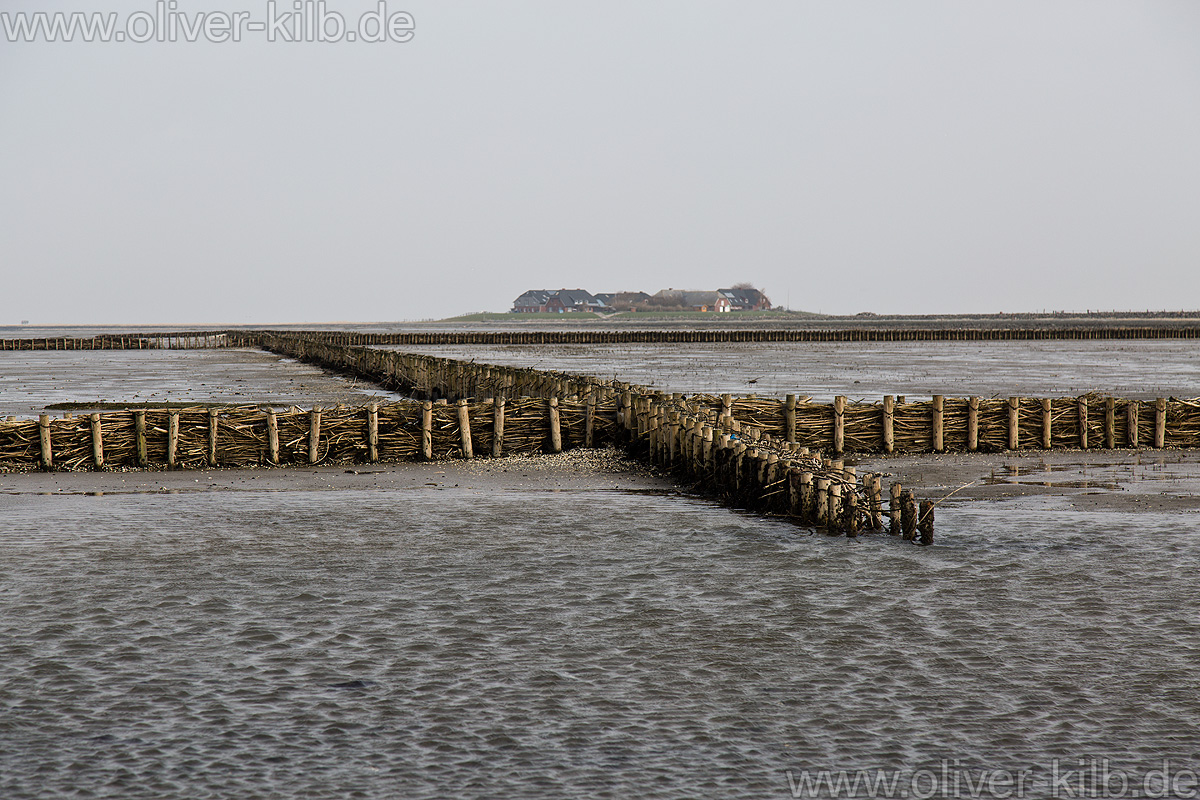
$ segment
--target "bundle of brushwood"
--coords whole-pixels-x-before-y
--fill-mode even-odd
[[[730,414],[713,409],[711,395],[686,401],[680,395],[625,395],[618,417],[632,451],[690,483],[694,490],[712,495],[725,504],[766,514],[784,516],[801,524],[816,526],[830,534],[850,536],[883,530],[882,475],[873,473],[857,476],[855,468],[802,446],[765,434],[760,426],[743,423]],[[934,503],[917,500],[897,482],[889,491],[888,532],[925,545],[933,543]],[[733,406],[726,401],[717,407],[728,412]]]

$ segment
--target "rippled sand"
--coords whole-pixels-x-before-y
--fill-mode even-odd
[[[954,758],[965,768],[1034,769],[1045,797],[1050,760],[1102,756],[1133,770],[1200,760],[1195,572],[1200,550],[1194,515],[1176,512],[1127,513],[1030,507],[1022,500],[964,502],[939,509],[939,543],[922,549],[885,536],[846,540],[672,494],[664,483],[631,472],[544,471],[529,460],[384,468],[108,474],[102,497],[83,494],[75,476],[5,476],[0,495],[0,639],[5,645],[0,702],[0,797],[157,797],[398,797],[787,797],[789,769],[918,768]]]

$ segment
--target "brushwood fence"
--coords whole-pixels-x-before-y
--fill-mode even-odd
[[[332,331],[280,331],[244,330],[110,334],[84,338],[0,338],[0,351],[35,350],[88,350],[167,349],[257,346],[264,336],[292,335],[326,343],[353,346],[406,345],[541,345],[729,343],[790,343],[997,341],[1174,339],[1200,339],[1200,326],[1182,325],[1137,326],[983,327],[894,327],[771,329],[641,330],[594,330],[416,331],[388,333]]]
[[[876,473],[858,476],[842,457],[847,454],[998,451],[1026,449],[1200,446],[1200,401],[1160,398],[1150,401],[1088,395],[1072,398],[934,398],[914,403],[889,395],[877,403],[848,402],[844,396],[822,404],[793,394],[781,399],[750,396],[669,394],[643,386],[570,373],[496,365],[379,349],[359,343],[361,334],[262,332],[171,337],[137,336],[96,338],[113,349],[139,349],[148,341],[164,347],[256,346],[407,393],[421,401],[304,410],[249,407],[134,408],[115,412],[0,422],[0,469],[192,468],[229,466],[341,464],[558,451],[617,442],[729,504],[781,515],[849,535],[882,528],[886,516],[889,531],[928,545],[933,537],[933,506],[893,483],[884,512],[881,479]]]

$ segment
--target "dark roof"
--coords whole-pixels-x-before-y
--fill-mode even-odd
[[[585,290],[579,289],[562,289],[554,293],[565,306],[578,306],[601,307],[605,305],[590,293]]]
[[[544,305],[546,301],[553,292],[550,290],[527,290],[518,297],[514,302],[514,306],[527,304]]]
[[[723,295],[729,299],[735,306],[751,306],[769,303],[764,293],[757,289],[753,288],[729,288],[717,290]]]

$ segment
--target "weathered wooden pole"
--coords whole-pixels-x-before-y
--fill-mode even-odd
[[[208,439],[207,462],[210,467],[215,467],[218,462],[218,444],[219,414],[218,409],[209,407],[208,412]]]
[[[1088,449],[1088,402],[1086,396],[1082,396],[1077,399],[1077,413],[1079,429],[1079,447],[1084,450]]]
[[[934,537],[934,502],[927,500],[923,500],[920,504],[920,513],[917,527],[920,533],[919,543],[924,546],[932,545]]]
[[[1155,402],[1155,417],[1154,440],[1154,448],[1161,449],[1165,447],[1166,421],[1167,402],[1166,398],[1157,398]]]
[[[1105,449],[1115,449],[1115,398],[1108,396],[1105,400],[1105,425]]]
[[[562,440],[560,422],[560,417],[557,397],[550,397],[548,401],[548,410],[550,434],[550,446],[552,452],[557,453],[562,452]]]
[[[815,509],[816,504],[814,496],[813,473],[810,471],[802,471],[800,474],[800,494],[801,520],[807,524],[811,524],[815,519],[816,514]]]
[[[89,416],[92,446],[93,460],[94,467],[97,469],[103,469],[105,461],[104,456],[103,443],[100,414],[94,413]]]
[[[830,478],[818,477],[815,482],[816,505],[815,522],[818,527],[823,527],[827,526],[829,519],[829,491],[831,483]]]
[[[594,447],[594,436],[597,389],[593,386],[588,390],[585,408],[585,426],[584,447],[589,448]]]
[[[833,425],[833,449],[835,454],[840,454],[844,452],[844,414],[846,399],[844,396],[836,396],[834,399],[833,412],[834,416]]]
[[[309,421],[308,464],[317,464],[320,459],[319,446],[319,440],[321,428],[322,408],[315,405],[309,413]]]
[[[1126,405],[1127,423],[1127,441],[1129,446],[1133,448],[1138,448],[1138,419],[1140,402],[1136,400],[1129,400]]]
[[[944,396],[935,394],[932,398],[932,428],[933,448],[935,452],[942,452],[944,449],[944,417],[943,413],[944,405]]]
[[[967,434],[967,451],[974,452],[978,450],[979,407],[980,403],[980,397],[974,396],[969,398],[968,403]]]
[[[831,480],[828,487],[828,504],[826,522],[827,531],[831,534],[839,533],[843,518],[842,483],[837,480]]]
[[[433,460],[432,433],[433,409],[433,403],[427,400],[422,403],[422,456],[426,461]]]
[[[882,530],[882,482],[881,477],[878,473],[874,473],[870,476],[869,497],[869,512],[871,528],[874,530]]]
[[[136,465],[140,467],[146,467],[148,463],[145,410],[135,410],[134,415],[135,443],[135,449]]]
[[[841,504],[843,510],[841,524],[848,538],[856,538],[858,534],[860,525],[858,510],[858,496],[853,485],[848,485]]]
[[[457,418],[460,435],[460,445],[462,454],[465,459],[473,459],[473,448],[470,424],[468,401],[464,398],[457,401]]]
[[[916,534],[916,527],[918,516],[918,508],[917,503],[911,490],[905,490],[902,495],[901,500],[901,519],[902,535],[904,539],[910,541],[914,539]]]
[[[1008,450],[1015,450],[1019,449],[1019,415],[1020,397],[1008,397]]]
[[[1048,398],[1041,398],[1042,422],[1042,434],[1041,436],[1043,449],[1051,449],[1052,445],[1052,401]]]
[[[375,403],[370,403],[367,408],[367,421],[368,459],[370,463],[375,463],[379,461],[378,416],[379,406]]]
[[[894,452],[894,408],[895,400],[894,396],[889,395],[885,395],[883,399],[882,420],[882,446],[884,454],[890,454]]]
[[[168,413],[168,432],[167,463],[169,468],[174,469],[177,465],[179,430],[179,410],[172,409]]]
[[[498,457],[502,456],[505,422],[505,410],[506,402],[503,397],[499,397],[495,402],[493,410],[493,422],[492,457]]]
[[[715,475],[716,460],[714,446],[714,430],[711,426],[703,425],[701,433],[702,437],[702,466],[703,472],[706,482],[712,481]]]
[[[792,443],[796,442],[796,412],[797,402],[795,394],[787,394],[785,400],[784,406],[785,414],[785,437],[787,442]]]
[[[270,464],[279,465],[279,442],[278,425],[276,413],[273,409],[268,409],[266,413],[268,449],[268,457]]]
[[[889,501],[889,532],[892,536],[899,535],[902,531],[902,509],[903,503],[902,486],[898,483],[894,483],[890,486]]]
[[[47,414],[40,414],[39,420],[40,459],[42,468],[48,471],[53,469],[53,460],[50,421],[50,416]]]

